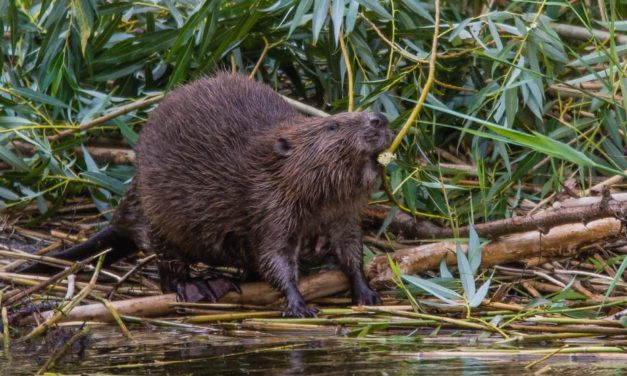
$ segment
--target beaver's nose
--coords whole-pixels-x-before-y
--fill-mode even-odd
[[[387,127],[388,123],[388,122],[384,115],[374,112],[372,112],[368,113],[368,115],[369,125],[375,128],[382,128]]]

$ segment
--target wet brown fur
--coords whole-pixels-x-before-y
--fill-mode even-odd
[[[259,275],[285,294],[288,303],[285,314],[291,316],[313,316],[316,310],[306,306],[297,287],[299,262],[333,255],[351,280],[354,300],[362,305],[379,303],[378,295],[369,288],[363,275],[360,216],[377,176],[375,156],[389,144],[389,132],[385,123],[372,127],[371,115],[365,112],[340,114],[325,118],[309,118],[297,113],[277,94],[268,87],[239,75],[221,73],[213,77],[200,80],[172,91],[153,113],[141,133],[137,149],[137,174],[109,226],[113,231],[144,249],[159,254],[163,290],[173,291],[188,278],[187,265],[198,261],[217,266],[234,266]]]

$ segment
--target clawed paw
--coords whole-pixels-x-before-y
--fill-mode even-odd
[[[366,306],[375,305],[381,305],[382,301],[378,293],[373,290],[369,288],[364,288],[356,293],[353,298],[353,302],[358,305],[368,305]]]
[[[300,304],[288,304],[288,305],[282,313],[282,317],[304,318],[309,317],[314,317],[318,314],[319,310],[318,308],[312,306],[308,306],[304,303]]]

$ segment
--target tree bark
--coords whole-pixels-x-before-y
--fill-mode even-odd
[[[484,246],[482,253],[482,268],[537,256],[557,256],[579,249],[585,245],[617,239],[623,232],[621,220],[613,218],[603,218],[586,224],[580,223],[563,225],[555,227],[545,234],[539,231],[532,231],[503,237]],[[398,264],[402,273],[411,275],[438,268],[442,258],[447,257],[447,264],[456,265],[455,250],[455,244],[450,242],[442,242],[404,249],[385,255],[377,256],[366,266],[365,271],[373,286],[378,288],[391,285],[393,275],[389,267],[388,257]],[[462,248],[465,252],[468,247],[464,244]]]
[[[173,304],[176,300],[176,294],[166,294],[155,296],[111,302],[112,306],[117,310],[120,315],[129,315],[143,317],[151,317],[164,315],[175,312]],[[308,300],[331,295],[347,290],[349,285],[346,276],[341,271],[332,270],[304,277],[300,281],[299,288],[304,297]],[[256,305],[265,305],[279,303],[282,299],[281,293],[275,290],[268,284],[263,282],[241,284],[241,294],[234,292],[229,292],[219,300],[219,303],[226,303]],[[114,318],[104,304],[99,303],[75,307],[62,321],[110,321]],[[28,324],[34,322],[34,316],[30,316],[19,321],[21,325]],[[40,315],[46,320],[53,315],[55,311],[46,311]]]

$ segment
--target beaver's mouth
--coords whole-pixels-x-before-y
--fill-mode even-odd
[[[378,147],[377,146],[373,152],[373,156],[376,158],[379,154],[383,152],[390,146],[390,142],[386,140],[383,140],[380,145]]]
[[[376,160],[377,156],[382,152],[386,150],[391,144],[392,136],[391,132],[387,128],[383,131],[377,132],[366,136],[366,141],[370,148],[370,155]]]

